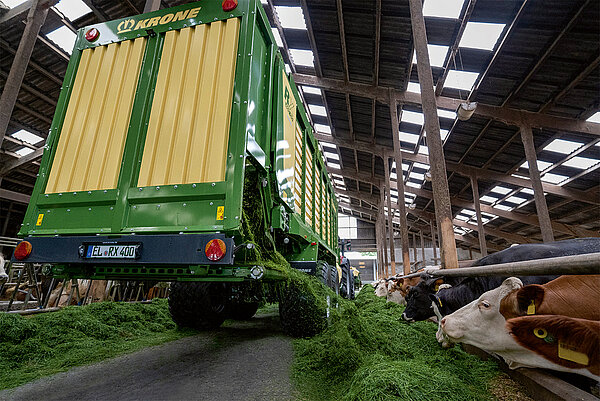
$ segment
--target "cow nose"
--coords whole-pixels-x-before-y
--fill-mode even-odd
[[[446,322],[446,318],[444,318],[446,317],[442,318],[441,323],[440,321],[442,328],[443,328]]]

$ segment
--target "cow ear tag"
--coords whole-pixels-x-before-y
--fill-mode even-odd
[[[541,339],[545,339],[546,338],[548,334],[546,330],[542,328],[535,328],[533,331],[534,335],[539,338]]]
[[[435,292],[438,292],[439,290],[439,285],[436,284],[435,288]]]
[[[442,302],[440,298],[437,298],[438,303],[441,308],[442,306]]]
[[[527,315],[534,315],[536,311],[535,305],[535,301],[533,300],[531,300],[530,304],[528,306],[527,311]]]
[[[568,360],[579,364],[587,366],[589,363],[589,359],[587,355],[583,353],[576,351],[576,348],[568,344],[566,344],[559,340],[558,343],[558,357],[562,359]]]

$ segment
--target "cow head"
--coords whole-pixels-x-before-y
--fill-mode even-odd
[[[430,295],[435,294],[437,287],[444,281],[441,279],[436,279],[427,274],[422,274],[420,282],[416,286],[408,288],[406,298],[407,306],[402,316],[404,320],[411,322],[418,321],[422,321],[434,316]]]
[[[512,345],[514,341],[507,335],[499,335],[506,334],[504,317],[499,312],[500,304],[503,298],[512,291],[523,286],[522,282],[517,278],[512,277],[507,279],[498,287],[483,294],[476,300],[453,313],[444,317],[440,322],[441,329],[450,341],[467,343],[488,350],[504,349]]]
[[[5,262],[4,258],[1,253],[0,256],[0,284],[2,284],[8,280],[8,276],[5,271],[4,268]]]
[[[500,308],[500,312],[506,320],[513,318],[530,314],[536,314],[536,311],[539,310],[541,304],[544,298],[545,290],[543,286],[536,284],[530,284],[511,292],[501,301]]]
[[[386,297],[388,293],[387,282],[385,279],[382,279],[376,284],[375,289],[375,295],[379,297]]]

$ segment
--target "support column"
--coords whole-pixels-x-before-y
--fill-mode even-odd
[[[473,255],[472,248],[469,247],[469,256],[470,260],[473,260]]]
[[[397,204],[400,215],[400,230],[403,268],[403,272],[405,275],[410,273],[410,266],[409,245],[407,215],[405,200],[405,192],[403,175],[401,146],[399,136],[399,119],[396,102],[390,89],[390,113],[394,151],[394,158],[396,165],[398,200]]]
[[[537,164],[537,159],[533,135],[531,127],[523,126],[520,129],[521,136],[529,168],[529,174],[533,189],[537,215],[539,221],[543,242],[550,242],[554,241],[554,237],[551,222],[542,184],[539,170]]]
[[[387,277],[388,267],[387,239],[386,226],[384,209],[385,199],[385,187],[382,185],[380,185],[380,198],[379,209],[380,217],[382,224],[382,233],[383,255],[383,273],[384,277]]]
[[[483,224],[482,219],[480,204],[480,199],[477,180],[476,176],[470,176],[471,185],[472,189],[473,197],[473,203],[474,203],[477,220],[479,241],[481,256],[483,257],[487,256],[487,246]]]
[[[413,36],[417,59],[417,67],[421,93],[422,107],[425,121],[424,126],[427,136],[427,141],[435,211],[437,223],[440,228],[442,241],[440,249],[442,268],[458,268],[458,261],[452,221],[451,207],[442,142],[440,134],[440,127],[433,85],[433,81],[427,46],[427,40],[421,0],[409,0]]]
[[[426,264],[426,258],[424,241],[423,232],[421,229],[420,234],[420,242],[422,255],[423,265],[424,267]]]
[[[432,241],[432,246],[434,262],[437,263],[437,256],[436,237],[436,231],[434,228],[434,224],[433,220],[430,220],[430,229]]]
[[[0,147],[2,145],[18,95],[39,32],[46,18],[48,11],[48,4],[39,8],[39,0],[33,0],[27,16],[26,25],[13,60],[0,100]]]
[[[415,266],[418,260],[417,251],[416,238],[416,234],[414,233],[412,233],[413,249],[413,257]]]
[[[382,223],[380,216],[378,216],[376,223],[375,232],[376,236],[377,258],[378,263],[377,274],[376,279],[383,277],[383,264],[384,266],[383,257],[383,247],[381,235]]]
[[[385,177],[386,183],[385,185],[387,198],[388,220],[389,231],[390,255],[391,266],[390,269],[390,275],[396,275],[395,249],[394,233],[393,224],[393,211],[391,205],[391,191],[390,168],[389,160],[386,155],[384,158],[384,163]]]

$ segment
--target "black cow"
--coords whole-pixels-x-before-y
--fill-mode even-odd
[[[407,306],[402,316],[407,321],[416,321],[425,320],[434,316],[433,301],[442,316],[452,313],[477,298],[484,293],[499,286],[507,277],[494,276],[484,277],[461,277],[442,279],[433,277],[429,275],[421,275],[422,279],[417,286],[410,288],[406,297]],[[511,247],[478,260],[472,266],[481,266],[504,263],[557,257],[600,252],[600,238],[583,238],[539,244],[524,244]],[[545,284],[558,276],[524,276],[520,278],[524,285],[531,284]],[[450,284],[451,288],[443,288],[437,291],[437,287],[442,283]]]

